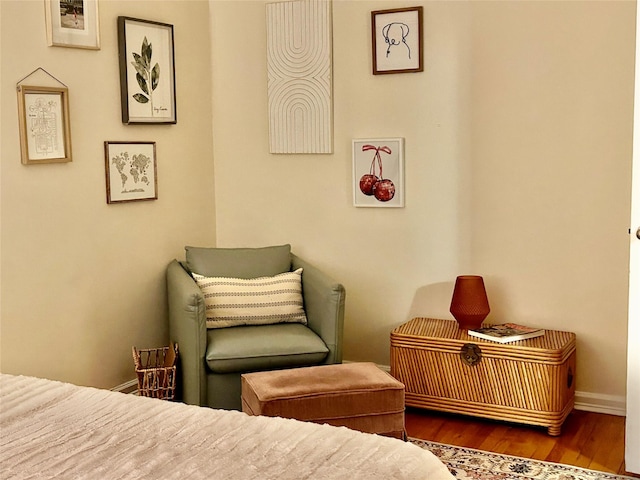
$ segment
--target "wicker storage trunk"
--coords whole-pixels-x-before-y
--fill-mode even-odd
[[[559,435],[562,424],[573,408],[575,388],[575,333],[549,330],[541,337],[504,344],[484,340],[469,336],[455,321],[423,318],[415,318],[391,332],[391,374],[405,385],[405,405],[547,427],[549,435]]]

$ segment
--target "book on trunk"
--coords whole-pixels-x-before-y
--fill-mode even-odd
[[[468,335],[491,341],[502,343],[506,343],[533,338],[544,335],[545,330],[512,323],[491,325],[473,330],[469,330]]]

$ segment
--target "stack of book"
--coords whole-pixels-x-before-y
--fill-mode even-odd
[[[468,333],[471,336],[501,343],[506,343],[533,338],[544,335],[545,331],[544,329],[538,329],[512,323],[501,324],[491,325],[473,330],[469,330]]]

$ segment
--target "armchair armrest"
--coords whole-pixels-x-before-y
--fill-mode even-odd
[[[206,405],[207,395],[206,373],[205,369],[206,333],[206,322],[204,298],[201,291],[191,276],[178,261],[174,260],[168,265],[166,274],[167,284],[170,340],[178,344],[179,350],[179,371],[178,380],[183,401],[189,404]]]
[[[329,349],[329,353],[324,363],[342,363],[342,348],[344,317],[345,290],[342,284],[338,283],[329,276],[312,265],[291,253],[292,263],[292,270],[303,268],[302,280],[303,296],[309,327],[322,338]]]

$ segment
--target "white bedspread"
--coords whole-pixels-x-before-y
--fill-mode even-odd
[[[452,479],[447,468],[429,452],[409,443],[346,429],[286,419],[248,416],[243,413],[209,409],[34,378],[0,374],[0,478],[5,479],[159,479],[276,479],[280,480],[325,479],[353,480],[358,479]]]

